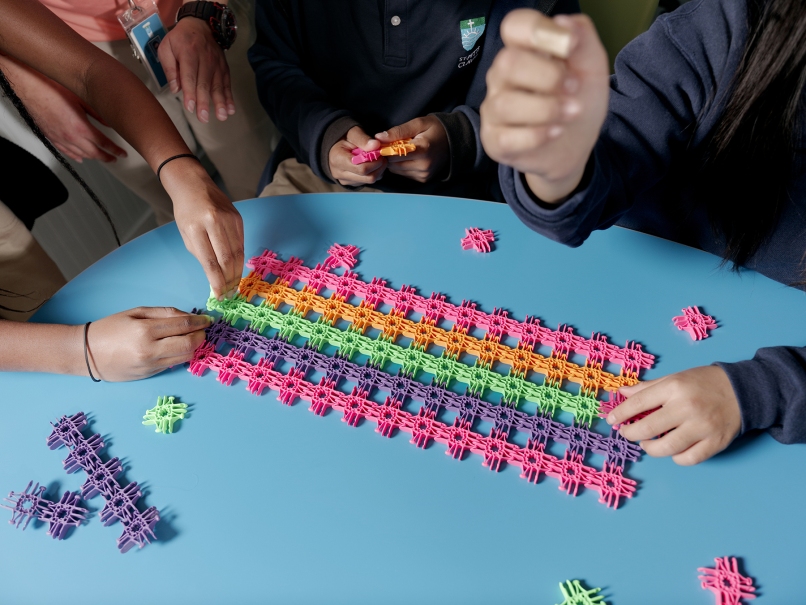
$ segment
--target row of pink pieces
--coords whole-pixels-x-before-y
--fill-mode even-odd
[[[559,489],[576,497],[581,486],[600,492],[599,502],[616,509],[622,498],[631,498],[635,490],[636,481],[623,476],[621,467],[605,463],[602,471],[585,465],[581,455],[567,452],[562,459],[545,452],[543,444],[520,446],[507,441],[505,437],[493,430],[488,437],[472,431],[469,423],[456,419],[453,425],[448,425],[436,419],[434,413],[423,412],[413,414],[401,409],[399,403],[388,400],[383,405],[373,401],[355,386],[349,395],[337,389],[323,377],[317,385],[304,379],[304,373],[292,368],[287,375],[273,369],[273,364],[261,358],[256,365],[245,361],[244,354],[231,351],[227,356],[216,353],[212,345],[206,343],[197,349],[188,371],[199,377],[208,368],[216,372],[218,381],[229,387],[236,377],[247,382],[247,390],[258,396],[266,389],[279,392],[277,399],[287,406],[299,398],[310,403],[309,410],[322,417],[331,408],[343,413],[342,420],[351,426],[358,426],[363,419],[376,423],[376,431],[386,437],[392,437],[396,429],[413,435],[410,442],[425,449],[432,440],[447,445],[446,454],[461,460],[467,451],[483,456],[483,466],[498,472],[505,462],[521,469],[521,477],[536,484],[541,473],[561,480]]]
[[[350,270],[355,266],[358,249],[354,246],[341,246],[336,244],[328,250],[329,256],[325,262],[312,268],[304,266],[302,260],[292,256],[288,261],[280,260],[274,252],[267,250],[260,255],[249,260],[247,264],[262,280],[271,273],[290,286],[299,281],[318,294],[325,287],[346,300],[353,296],[364,299],[365,303],[374,308],[381,304],[387,304],[403,315],[415,311],[435,322],[445,319],[467,330],[477,327],[487,331],[488,335],[499,339],[507,335],[516,339],[523,345],[532,347],[537,343],[551,347],[554,352],[565,354],[573,352],[586,356],[589,361],[600,364],[609,361],[621,365],[626,371],[635,373],[652,367],[655,358],[634,341],[628,341],[623,348],[609,342],[606,336],[595,332],[589,339],[575,334],[572,328],[564,324],[553,330],[541,325],[538,319],[527,316],[523,322],[509,317],[507,311],[495,308],[491,314],[478,309],[475,303],[465,300],[459,305],[448,302],[445,295],[433,292],[429,298],[419,295],[414,287],[404,285],[398,290],[388,287],[386,281],[375,277],[369,282],[361,280],[358,275]],[[342,267],[346,270],[340,275],[331,272],[335,267]],[[248,277],[243,288],[248,291]]]
[[[738,564],[735,557],[715,558],[715,568],[697,568],[704,575],[697,577],[701,582],[702,588],[712,591],[715,595],[716,605],[741,605],[741,599],[752,599],[756,597],[752,579],[741,574],[738,570]]]

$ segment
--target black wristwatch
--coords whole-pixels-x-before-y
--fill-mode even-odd
[[[234,15],[229,7],[218,2],[202,1],[194,1],[184,4],[179,10],[176,17],[176,23],[186,17],[193,17],[201,19],[209,24],[214,38],[218,45],[224,50],[229,49],[235,41],[237,33],[237,27]]]

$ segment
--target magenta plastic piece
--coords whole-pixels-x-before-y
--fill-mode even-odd
[[[752,599],[756,597],[752,579],[739,574],[737,559],[733,557],[715,558],[716,568],[698,568],[698,572],[705,574],[697,577],[701,582],[702,588],[712,591],[716,598],[716,605],[741,605],[741,599]]]
[[[351,151],[353,157],[351,159],[352,164],[357,165],[369,162],[378,160],[381,156],[380,150],[368,151],[364,151],[359,148],[356,148]]]
[[[473,249],[482,253],[489,253],[491,250],[491,244],[496,240],[492,230],[483,230],[473,227],[465,230],[466,236],[461,239],[462,248],[466,250]]]
[[[699,340],[709,337],[708,330],[712,330],[718,327],[716,322],[713,317],[701,313],[698,307],[694,306],[690,306],[682,310],[683,315],[673,317],[674,324],[678,329],[688,332],[693,341]]]
[[[63,539],[70,527],[77,527],[84,521],[88,510],[78,506],[80,499],[79,494],[72,492],[65,492],[59,501],[55,502],[44,499],[44,493],[46,488],[38,483],[32,487],[33,481],[30,481],[23,493],[11,492],[5,500],[14,506],[0,505],[1,507],[12,511],[12,519],[8,522],[18,528],[24,522],[22,529],[26,529],[31,519],[36,518],[43,522],[49,523],[48,535],[55,539]]]
[[[335,242],[328,250],[328,256],[323,265],[329,270],[338,267],[342,267],[348,270],[353,268],[357,262],[357,256],[359,252],[359,248],[354,245],[343,246]]]
[[[66,445],[70,451],[64,462],[64,468],[69,473],[84,470],[87,476],[81,492],[86,499],[101,494],[107,502],[101,513],[101,519],[104,525],[108,525],[119,519],[124,528],[116,544],[122,554],[136,545],[142,548],[157,538],[153,530],[160,517],[157,509],[152,507],[143,512],[136,508],[136,502],[142,496],[136,481],[122,488],[117,478],[122,471],[120,461],[116,458],[103,462],[98,454],[105,444],[99,435],[93,434],[87,437],[81,432],[88,422],[83,412],[79,412],[70,417],[64,416],[53,426],[53,430],[47,440],[48,447],[54,450]]]

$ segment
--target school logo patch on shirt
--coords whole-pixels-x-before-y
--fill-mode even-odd
[[[460,21],[460,29],[462,45],[466,51],[470,51],[475,45],[477,41],[481,36],[485,28],[485,18],[481,17],[479,18]]]

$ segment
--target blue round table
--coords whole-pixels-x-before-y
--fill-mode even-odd
[[[780,445],[767,435],[741,439],[724,453],[692,469],[677,466],[669,459],[641,458],[626,474],[640,482],[635,496],[616,510],[600,505],[593,490],[568,497],[553,478],[530,484],[512,466],[490,473],[475,455],[459,463],[444,454],[445,446],[413,447],[404,433],[385,440],[368,423],[352,429],[333,412],[320,419],[301,404],[282,406],[271,391],[255,398],[240,381],[225,387],[211,375],[192,377],[185,365],[140,382],[93,384],[88,378],[16,373],[0,375],[0,493],[23,490],[30,479],[48,486],[51,495],[79,489],[86,475],[61,470],[66,449],[50,451],[44,442],[57,418],[84,410],[107,444],[102,456],[122,458],[125,479],[144,486],[144,505],[160,509],[156,543],[121,555],[114,544],[121,525],[101,526],[102,497],[87,501],[93,514],[63,542],[52,540],[40,522],[23,531],[0,526],[0,603],[239,603],[539,603],[561,603],[558,582],[579,578],[586,587],[601,587],[608,604],[711,604],[715,598],[699,586],[697,567],[713,567],[715,556],[736,555],[759,588],[760,603],[792,605],[804,599],[800,575],[806,564],[806,524],[801,522],[806,483],[798,478],[806,460],[806,447]],[[331,194],[252,200],[237,204],[245,222],[247,258],[270,248],[285,259],[296,255],[310,265],[323,261],[331,243],[354,244],[362,250],[356,270],[365,280],[379,275],[396,288],[409,283],[421,293],[444,292],[452,301],[473,300],[486,312],[502,306],[517,320],[533,314],[549,327],[568,322],[583,336],[602,331],[617,345],[635,339],[657,357],[655,367],[641,376],[648,379],[698,365],[749,358],[759,346],[804,344],[806,305],[804,294],[750,272],[737,275],[720,269],[714,256],[649,236],[616,228],[596,233],[579,249],[565,248],[526,229],[504,205],[446,198],[364,194]],[[204,307],[209,289],[200,266],[186,251],[173,223],[148,233],[102,259],[63,288],[36,316],[34,321],[78,324],[138,305]],[[188,404],[190,412],[171,435],[157,433],[141,419],[163,394]],[[695,343],[670,319],[689,305],[698,305],[720,322],[710,338]],[[494,230],[498,239],[491,254],[462,250],[459,240],[470,226]]]

